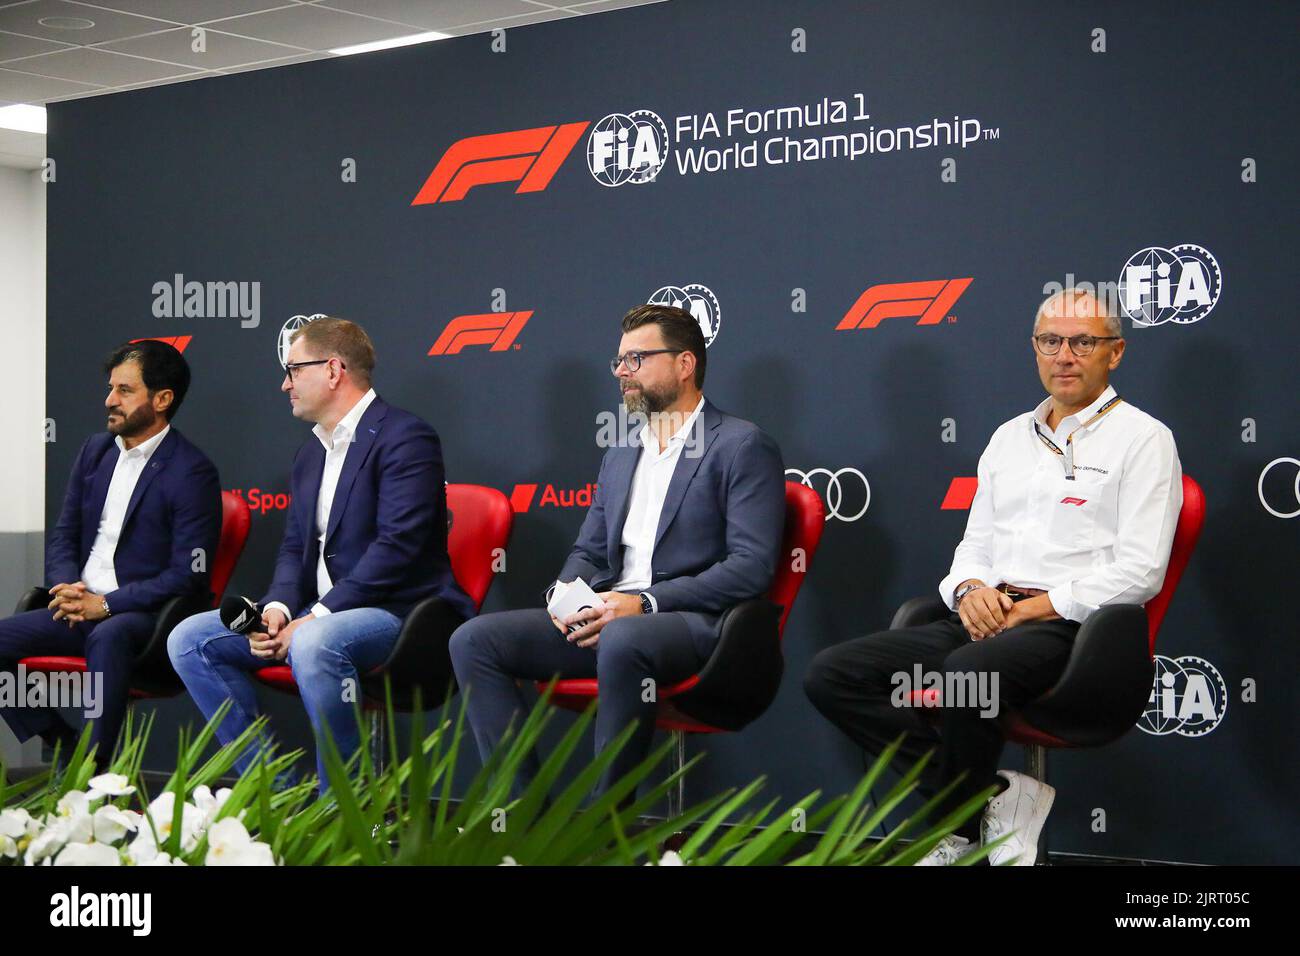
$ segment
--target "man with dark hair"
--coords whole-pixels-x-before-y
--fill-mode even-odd
[[[208,597],[209,564],[215,557],[222,515],[219,475],[211,461],[170,424],[188,389],[191,376],[186,361],[174,347],[154,339],[118,346],[104,364],[109,382],[107,432],[92,436],[82,446],[73,465],[60,517],[46,542],[46,584],[50,597],[48,608],[17,614],[0,622],[0,671],[15,673],[18,662],[28,656],[71,655],[87,658],[88,696],[99,682],[98,701],[86,708],[94,726],[91,739],[100,766],[109,763],[126,709],[133,661],[153,631],[158,610],[173,596]],[[0,714],[21,741],[35,735],[68,751],[76,737],[54,707],[0,707]]]
[[[262,629],[243,636],[223,626],[218,610],[195,615],[178,625],[168,638],[169,655],[199,708],[209,720],[225,700],[233,704],[216,733],[227,744],[254,722],[258,704],[248,673],[288,660],[317,738],[328,732],[345,760],[360,746],[355,710],[357,680],[390,657],[404,617],[420,600],[437,595],[462,619],[474,615],[476,608],[454,579],[447,550],[447,513],[440,441],[434,429],[416,415],[387,404],[371,388],[370,375],[375,363],[372,341],[359,325],[341,318],[321,317],[294,331],[281,384],[295,418],[314,423],[313,436],[298,450],[291,471],[291,504],[273,579],[262,602]],[[251,747],[235,764],[242,773],[254,763],[260,751]],[[318,769],[321,789],[328,786],[319,744]]]
[[[577,539],[556,583],[569,584],[579,577],[598,593],[598,605],[558,620],[542,608],[486,614],[464,624],[454,633],[450,648],[459,685],[468,692],[467,712],[480,753],[485,761],[524,707],[515,679],[597,678],[600,701],[595,727],[597,752],[635,721],[634,736],[610,764],[600,785],[601,793],[643,759],[653,737],[655,705],[645,682],[662,687],[699,672],[716,646],[718,619],[728,608],[766,593],[776,570],[784,524],[784,469],[778,445],[755,425],[719,411],[702,396],[706,346],[697,321],[682,309],[649,305],[634,309],[624,318],[618,356],[610,363],[627,409],[647,419],[640,431],[629,430],[629,444],[608,448],[600,466],[597,489]],[[533,754],[521,769],[521,783],[536,775],[538,762]]]

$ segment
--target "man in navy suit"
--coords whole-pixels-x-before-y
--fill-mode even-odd
[[[778,445],[754,424],[721,412],[702,396],[707,351],[699,323],[683,309],[647,304],[624,316],[618,357],[611,362],[627,410],[648,419],[625,446],[608,448],[601,463],[596,494],[558,581],[568,584],[580,576],[599,595],[603,605],[557,620],[542,608],[484,615],[462,625],[453,636],[450,650],[459,685],[468,692],[468,715],[481,756],[486,760],[524,706],[515,679],[597,678],[600,698],[595,730],[597,752],[635,721],[635,734],[606,770],[601,792],[643,760],[652,740],[656,706],[647,686],[665,687],[699,672],[716,646],[718,619],[728,608],[766,593],[776,570],[784,526],[784,469]],[[539,765],[531,754],[520,780],[530,780]]]
[[[440,439],[423,419],[380,400],[370,383],[375,357],[371,340],[359,324],[323,316],[294,332],[281,385],[296,418],[315,423],[314,434],[298,451],[291,473],[291,502],[273,580],[261,603],[263,629],[243,636],[224,627],[217,611],[196,615],[179,624],[167,641],[172,662],[204,715],[210,718],[227,698],[233,702],[216,735],[226,744],[254,721],[258,703],[247,673],[288,660],[317,738],[327,730],[345,760],[359,747],[355,710],[359,677],[386,661],[397,640],[403,617],[422,599],[440,596],[465,619],[475,614],[474,605],[454,580],[447,550],[447,515]],[[245,771],[258,756],[255,748],[242,754],[236,767]],[[322,789],[327,781],[318,745],[318,767]]]
[[[98,701],[85,710],[93,725],[91,740],[100,766],[108,764],[126,711],[133,661],[154,630],[158,610],[176,596],[208,597],[209,563],[214,559],[220,532],[222,508],[218,473],[212,462],[171,424],[187,393],[191,370],[173,346],[153,339],[118,346],[106,360],[108,429],[85,440],[73,465],[60,516],[46,543],[46,581],[50,596],[49,607],[18,614],[0,622],[0,671],[15,673],[19,660],[32,656],[85,656],[91,689],[102,680]],[[38,734],[50,745],[60,744],[66,755],[77,738],[54,707],[0,707],[0,714],[21,741]]]

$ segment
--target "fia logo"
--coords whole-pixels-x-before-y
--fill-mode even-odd
[[[1170,658],[1155,654],[1155,679],[1147,707],[1138,723],[1138,727],[1148,734],[1160,736],[1176,733],[1183,736],[1198,737],[1207,734],[1216,728],[1226,714],[1227,687],[1219,671],[1205,659],[1194,656]]]
[[[649,110],[639,110],[629,114],[614,113],[604,117],[593,126],[589,139],[587,153],[589,169],[596,181],[607,187],[619,186],[626,183],[643,184],[654,180],[665,164],[669,150],[668,132],[662,118]]]

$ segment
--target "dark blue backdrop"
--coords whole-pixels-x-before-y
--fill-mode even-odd
[[[58,166],[48,203],[48,407],[61,439],[48,447],[47,520],[53,521],[73,455],[86,432],[102,427],[100,357],[119,340],[186,335],[195,386],[176,423],[218,462],[224,487],[284,493],[294,444],[309,437],[277,390],[276,334],[291,315],[324,311],[362,321],[378,345],[378,391],[427,417],[441,433],[450,481],[574,489],[596,477],[595,416],[617,401],[606,366],[623,312],[663,286],[705,285],[721,308],[705,391],[718,406],[758,422],[780,442],[790,468],[856,468],[870,482],[870,507],[858,521],[832,520],[786,632],[787,677],[774,707],[742,734],[712,739],[690,785],[697,794],[764,775],[783,798],[851,787],[862,756],[806,703],[799,683],[810,656],[829,644],[885,626],[902,599],[934,589],[964,528],[965,511],[939,509],[952,477],[969,476],[993,428],[1041,399],[1028,337],[1034,310],[1053,281],[1114,282],[1127,258],[1144,247],[1199,243],[1222,267],[1223,291],[1213,312],[1195,324],[1129,328],[1129,351],[1114,381],[1126,398],[1173,428],[1185,471],[1203,483],[1210,505],[1205,533],[1164,626],[1158,652],[1207,659],[1227,684],[1226,714],[1211,734],[1131,734],[1115,746],[1055,757],[1051,840],[1062,851],[1206,862],[1293,861],[1300,838],[1295,743],[1297,636],[1291,597],[1300,524],[1265,511],[1256,482],[1269,461],[1300,456],[1293,333],[1296,10],[1283,4],[704,2],[677,1],[510,31],[502,54],[487,35],[56,104],[49,109],[49,149]],[[654,183],[601,186],[587,168],[588,129],[543,192],[480,185],[459,202],[410,205],[444,151],[464,137],[580,122],[640,109],[664,118],[673,154]],[[996,140],[683,176],[675,159],[698,142],[677,135],[676,117],[847,100],[863,93],[870,121],[789,133],[795,138],[975,117]],[[535,503],[518,517],[507,567],[488,598],[488,611],[530,603],[559,567],[583,513]],[[875,329],[834,330],[861,291],[877,284],[967,277],[973,282],[938,325],[891,317]],[[260,282],[260,324],[246,329],[236,317],[155,318],[153,285],[181,273],[186,280]],[[513,349],[426,354],[453,317],[496,310],[533,310]],[[283,511],[259,514],[232,589],[261,594],[283,526]],[[186,697],[156,705],[160,727],[149,762],[166,767],[176,725],[197,715]],[[1261,488],[1275,510],[1291,511],[1295,465],[1280,463]],[[294,701],[268,702],[290,739],[305,743],[306,722]],[[1258,182],[1242,182],[1244,158],[1257,161]],[[955,159],[956,182],[941,178],[943,159]],[[942,420],[952,418],[957,441],[942,441]],[[1094,28],[1106,30],[1106,52],[1094,52]],[[356,182],[341,176],[345,159],[356,160]]]

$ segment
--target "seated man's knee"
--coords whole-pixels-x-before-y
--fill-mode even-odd
[[[179,669],[187,657],[197,649],[202,638],[209,629],[214,616],[219,615],[219,611],[208,611],[188,617],[179,623],[167,636],[167,651],[173,666]]]

